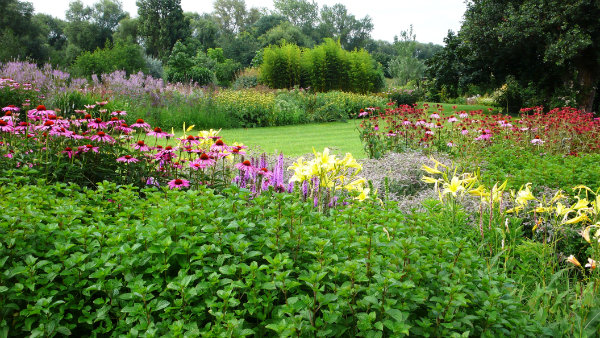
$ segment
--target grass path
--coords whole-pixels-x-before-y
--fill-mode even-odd
[[[367,158],[359,137],[358,126],[361,120],[349,120],[345,122],[335,122],[275,127],[225,129],[218,134],[228,143],[238,142],[248,146],[260,152],[264,152],[268,154],[275,154],[281,152],[287,156],[293,157],[312,153],[313,147],[318,151],[322,151],[326,147],[330,148],[332,152],[342,155],[349,151],[355,158]],[[468,111],[482,109],[487,110],[487,106],[456,105],[456,111],[464,110]],[[452,104],[443,104],[444,115],[451,115],[454,110]],[[434,111],[437,103],[429,103],[429,111]],[[194,135],[198,131],[192,131],[188,134]],[[182,132],[176,133],[176,137],[180,137]]]
[[[342,155],[348,152],[352,153],[355,158],[365,158],[366,154],[364,153],[357,128],[361,120],[350,120],[346,122],[338,122],[262,128],[240,129],[233,129],[223,130],[219,133],[226,141],[233,142],[240,142],[250,147],[260,147],[260,150],[270,154],[282,152],[287,156],[299,156],[312,152],[313,147],[318,151],[322,151],[326,147]]]

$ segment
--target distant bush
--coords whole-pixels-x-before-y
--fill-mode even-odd
[[[423,97],[422,90],[416,89],[393,88],[387,92],[387,97],[389,101],[393,102],[397,105],[413,105],[419,101],[421,101]]]
[[[327,38],[324,43],[311,49],[303,49],[293,44],[284,44],[280,46],[270,46],[265,49],[262,57],[261,72],[261,81],[272,88],[291,88],[295,86],[310,87],[316,91],[323,92],[333,90],[339,90],[363,93],[380,91],[384,86],[383,73],[369,53],[363,50],[349,52],[342,49],[341,45]]]
[[[232,86],[235,90],[251,88],[256,87],[259,83],[259,79],[258,70],[255,68],[248,68],[239,74],[238,74]]]
[[[99,75],[109,73],[118,70],[124,70],[128,75],[140,71],[147,71],[147,64],[140,46],[132,44],[126,44],[118,43],[113,46],[108,46],[103,49],[97,49],[93,52],[85,52],[76,58],[71,69],[75,75],[88,77],[94,74]]]

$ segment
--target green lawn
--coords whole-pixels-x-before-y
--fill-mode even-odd
[[[366,154],[364,153],[357,128],[361,120],[351,120],[346,122],[339,122],[260,128],[255,128],[247,129],[246,128],[221,130],[220,135],[228,142],[239,142],[251,147],[260,147],[259,149],[269,154],[282,152],[287,156],[297,156],[306,154],[312,152],[313,147],[318,151],[322,151],[326,147],[342,155],[348,152],[352,153],[355,158],[365,158]]]
[[[355,158],[366,158],[366,154],[364,153],[357,128],[361,120],[350,120],[345,122],[338,122],[272,127],[228,129],[221,130],[219,134],[228,143],[238,142],[268,154],[282,153],[287,156],[299,156],[312,152],[313,147],[318,151],[322,151],[326,146],[334,152],[343,155],[347,152],[351,153]],[[482,109],[487,112],[487,106],[457,105],[456,111],[464,110],[468,111]],[[453,104],[442,104],[444,108],[444,113],[450,115],[453,110]],[[435,110],[436,103],[429,103],[431,111]],[[180,137],[182,133],[177,133],[176,137]],[[190,134],[196,134],[193,130]]]

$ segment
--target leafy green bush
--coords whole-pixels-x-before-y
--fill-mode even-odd
[[[421,101],[423,97],[423,93],[418,89],[393,88],[387,92],[387,96],[389,101],[394,102],[397,106],[404,105],[413,105],[419,101]]]
[[[262,57],[262,63],[260,67],[261,82],[272,88],[291,88],[297,85],[302,85],[302,76],[301,58],[302,54],[301,48],[294,44],[285,43],[282,46],[272,45],[264,49]]]
[[[3,220],[0,224],[0,290],[2,297],[0,331],[8,335],[148,335],[305,336],[312,335],[351,336],[452,336],[468,332],[474,336],[540,335],[538,327],[515,295],[513,282],[490,267],[463,233],[470,228],[462,223],[452,229],[447,218],[432,218],[431,214],[401,215],[395,207],[363,204],[325,215],[288,194],[269,194],[252,199],[248,191],[231,188],[223,196],[202,188],[197,191],[141,191],[104,182],[93,191],[66,184],[22,185],[18,176],[3,179],[0,188]]]
[[[72,66],[72,70],[75,75],[88,77],[94,74],[98,75],[111,73],[117,70],[124,70],[128,75],[140,71],[147,71],[147,64],[140,46],[133,44],[128,44],[118,43],[113,46],[108,46],[103,49],[97,49],[93,52],[85,52],[76,58]]]
[[[383,73],[369,53],[364,50],[348,52],[342,49],[341,45],[330,39],[325,39],[324,43],[311,49],[302,49],[294,44],[284,44],[280,46],[273,45],[265,48],[262,56],[261,73],[261,81],[273,88],[310,87],[316,91],[322,92],[333,90],[339,90],[364,93],[380,91],[384,86]]]

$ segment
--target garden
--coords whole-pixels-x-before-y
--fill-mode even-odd
[[[0,134],[0,337],[110,336],[139,337],[389,337],[412,336],[439,337],[596,337],[600,331],[600,122],[598,7],[589,0],[574,2],[524,0],[509,6],[493,1],[468,1],[460,32],[449,31],[443,46],[418,42],[412,26],[390,42],[371,38],[372,18],[355,18],[342,3],[330,6],[304,0],[274,0],[272,10],[246,7],[244,0],[214,0],[212,13],[184,12],[179,0],[137,0],[138,17],[130,17],[119,1],[103,0],[93,5],[72,1],[64,20],[36,12],[30,2],[9,0],[0,17]]]
[[[0,172],[2,203],[0,247],[2,320],[0,324],[2,336],[104,335],[183,336],[448,336],[452,335],[513,336],[593,335],[600,326],[597,291],[600,238],[600,192],[597,188],[600,119],[574,108],[525,108],[517,115],[500,114],[496,108],[419,103],[401,105],[388,96],[299,90],[216,90],[180,85],[164,85],[148,76],[130,77],[108,74],[92,85],[54,70],[25,63],[10,63],[2,71],[15,74],[2,80],[2,116],[0,120]],[[151,101],[193,99],[199,105],[214,104],[232,118],[252,116],[230,113],[242,107],[260,112],[267,126],[282,124],[276,102],[291,97],[298,102],[324,101],[310,108],[297,107],[298,115],[318,121],[347,121],[362,146],[356,157],[326,147],[300,157],[262,152],[222,136],[228,131],[198,128],[176,113],[172,124],[158,126],[137,108]]]

